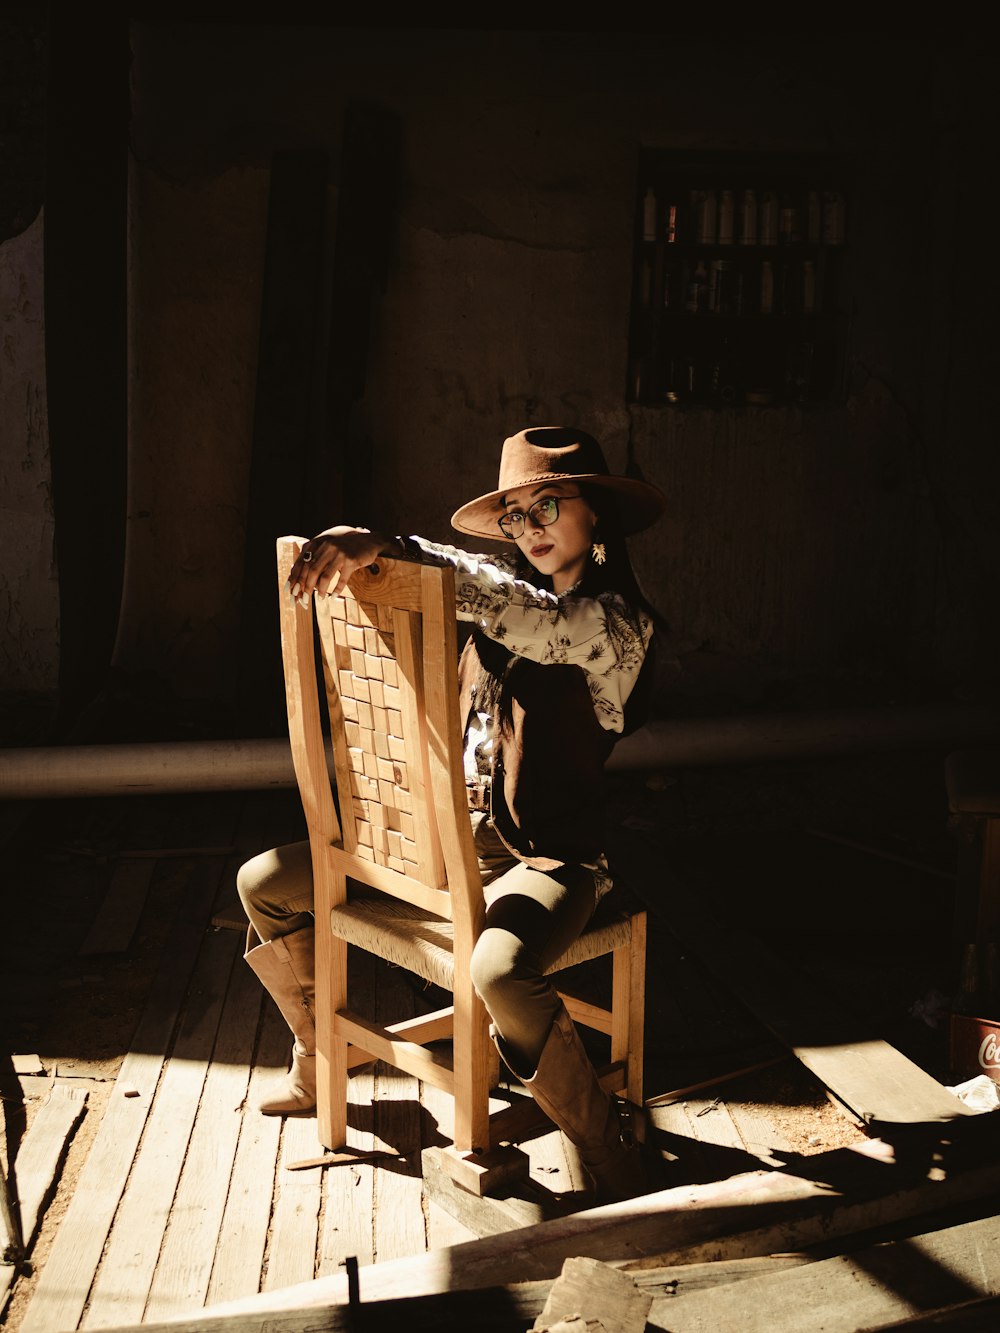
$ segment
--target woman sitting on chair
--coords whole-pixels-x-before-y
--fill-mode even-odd
[[[498,489],[459,508],[452,526],[475,537],[505,540],[515,548],[511,557],[474,555],[415,537],[388,539],[363,529],[335,526],[307,542],[291,573],[289,594],[306,602],[312,594],[333,594],[381,554],[455,567],[458,617],[475,625],[459,665],[470,810],[486,898],[485,926],[473,953],[471,978],[491,1017],[496,1043],[505,1062],[577,1148],[602,1198],[630,1197],[643,1189],[636,1146],[622,1129],[616,1100],[602,1090],[576,1029],[545,971],[584,929],[611,882],[603,849],[602,768],[616,740],[639,725],[650,682],[652,613],[638,587],[623,539],[660,515],[665,498],[648,483],[609,474],[600,446],[582,431],[550,427],[526,429],[503,443]],[[316,1103],[313,957],[312,876],[308,842],[258,855],[240,869],[239,891],[251,924],[246,958],[274,998],[295,1036],[291,1071],[284,1092],[259,1108],[266,1114],[308,1113]]]

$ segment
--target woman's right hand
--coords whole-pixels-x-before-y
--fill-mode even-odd
[[[365,529],[339,525],[322,532],[305,543],[298,558],[292,567],[289,579],[289,594],[304,606],[308,606],[309,597],[313,592],[323,595],[331,595],[346,587],[355,571],[374,562],[386,544],[384,537]]]

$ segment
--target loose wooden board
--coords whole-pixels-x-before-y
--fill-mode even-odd
[[[445,1292],[433,1295],[361,1304],[364,1329],[392,1333],[403,1327],[410,1333],[442,1333],[443,1329],[460,1328],[492,1333],[520,1333],[542,1310],[553,1288],[552,1281],[533,1281],[471,1291]],[[638,1290],[655,1298],[678,1288],[693,1291],[744,1280],[762,1273],[784,1271],[810,1261],[807,1256],[794,1255],[645,1270],[627,1274]],[[229,1315],[212,1321],[210,1328],[219,1333],[356,1333],[359,1321],[352,1307],[339,1305],[327,1307],[310,1306],[284,1311]],[[201,1316],[181,1321],[130,1326],[129,1333],[201,1333],[205,1322]]]
[[[1000,1187],[1000,1162],[984,1157],[976,1169],[956,1171],[942,1179],[928,1178],[929,1158],[895,1163],[885,1144],[874,1144],[801,1158],[802,1176],[776,1171],[753,1173],[705,1185],[685,1186],[413,1258],[373,1267],[364,1274],[364,1299],[371,1300],[501,1284],[514,1272],[526,1279],[555,1277],[565,1259],[581,1253],[631,1267],[739,1258],[798,1250],[821,1241],[860,1232],[893,1219],[922,1216],[963,1201],[992,1196]],[[268,1301],[237,1302],[204,1315],[293,1308],[347,1299],[345,1279],[334,1277],[269,1296]]]
[[[57,1177],[60,1163],[75,1129],[86,1111],[87,1091],[61,1085],[53,1087],[47,1099],[37,1113],[21,1144],[14,1164],[8,1172],[8,1186],[15,1187],[19,1204],[22,1241],[26,1251],[30,1252],[46,1198]]]
[[[156,862],[153,858],[132,857],[119,860],[115,867],[103,902],[96,918],[77,951],[83,956],[110,953],[121,953],[128,950],[143,910],[151,881],[156,868]]]
[[[866,1249],[779,1274],[763,1275],[732,1286],[654,1300],[648,1326],[674,1333],[717,1333],[719,1329],[738,1328],[744,1333],[798,1333],[805,1328],[822,1329],[824,1333],[851,1333],[963,1302],[1000,1295],[1000,1218],[994,1217]]]

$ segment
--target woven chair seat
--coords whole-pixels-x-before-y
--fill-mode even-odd
[[[427,981],[450,991],[454,990],[453,923],[401,900],[352,884],[347,902],[330,910],[332,933],[353,945],[415,973]],[[610,894],[600,903],[589,925],[547,971],[552,973],[603,955],[628,944],[630,937],[630,920],[613,901],[615,894]]]

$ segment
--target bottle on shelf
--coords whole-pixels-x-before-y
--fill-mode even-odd
[[[718,217],[718,245],[729,245],[733,243],[734,237],[735,209],[733,190],[724,188],[719,194]]]
[[[741,212],[740,242],[744,245],[757,245],[757,194],[755,189],[745,189],[742,196]]]
[[[821,227],[823,244],[831,246],[842,246],[845,241],[845,203],[843,194],[838,190],[826,190],[822,196],[822,218]]]
[[[763,246],[774,246],[777,242],[778,214],[778,198],[773,190],[762,191],[758,216],[758,243]]]
[[[798,216],[798,210],[792,196],[787,194],[782,197],[779,211],[778,232],[778,239],[781,244],[797,243],[800,239]]]
[[[734,262],[727,260],[717,259],[712,261],[709,282],[708,308],[710,312],[721,315],[732,315],[737,313],[736,304],[736,275]]]
[[[807,259],[802,262],[801,307],[803,314],[814,314],[816,310],[816,276],[815,261]]]
[[[666,210],[666,220],[664,230],[664,236],[667,243],[672,244],[676,243],[678,239],[678,207],[676,203],[671,203]]]
[[[657,236],[657,202],[655,193],[651,184],[646,191],[643,202],[643,241],[655,241]]]
[[[717,198],[714,190],[703,190],[699,192],[698,207],[698,218],[697,239],[698,243],[711,245],[716,243],[717,233]]]
[[[685,309],[690,313],[701,313],[706,309],[708,294],[708,273],[703,259],[699,259],[688,285],[685,303]]]

